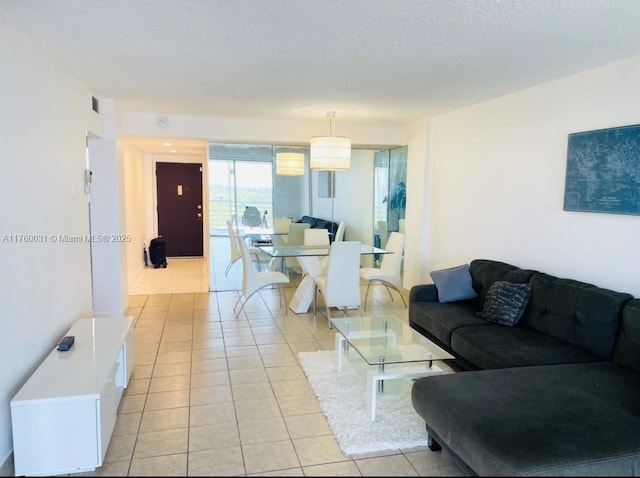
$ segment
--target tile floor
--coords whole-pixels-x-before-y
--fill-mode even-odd
[[[182,258],[177,259],[173,258],[169,258],[167,268],[161,268],[145,267],[129,287],[129,295],[142,295],[166,293],[201,292],[209,292],[210,272],[209,263],[203,258],[186,259]]]
[[[253,296],[238,319],[232,310],[238,296],[237,290],[184,292],[185,280],[196,285],[208,268],[197,260],[171,261],[167,269],[149,271],[164,272],[163,284],[148,285],[148,292],[130,295],[128,314],[135,317],[136,363],[130,383],[121,401],[116,425],[103,466],[94,472],[79,475],[128,476],[454,476],[462,474],[445,452],[432,452],[427,449],[398,450],[359,456],[343,455],[297,360],[297,352],[334,349],[334,335],[320,309],[315,320],[312,313],[298,314],[280,309],[277,291],[269,288]],[[375,286],[368,307],[367,314],[394,314],[406,320],[406,310],[397,296],[393,302],[382,286]],[[297,282],[294,275],[286,294],[291,298]]]

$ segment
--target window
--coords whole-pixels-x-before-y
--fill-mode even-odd
[[[273,171],[272,150],[271,146],[242,145],[209,144],[209,207],[210,215],[209,219],[211,235],[226,235],[226,220],[231,220],[233,225],[240,225],[244,211],[247,206],[255,206],[263,215],[266,211],[266,218],[273,218]]]

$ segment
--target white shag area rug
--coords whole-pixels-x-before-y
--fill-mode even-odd
[[[337,373],[335,351],[317,351],[298,353],[299,360],[342,451],[346,454],[358,454],[388,450],[396,450],[427,446],[427,435],[424,421],[414,410],[409,392],[378,394],[376,406],[376,422],[371,422],[366,412],[366,380],[347,360],[343,360],[343,372]],[[445,363],[437,365],[447,372],[453,372]]]

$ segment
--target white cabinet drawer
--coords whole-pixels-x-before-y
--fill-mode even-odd
[[[96,416],[98,412],[96,399],[91,397],[79,399],[51,400],[41,403],[34,403],[21,406],[13,403],[11,408],[14,448],[14,460],[16,475],[30,475],[47,473],[52,475],[90,470],[98,466],[98,457],[96,452],[95,441],[98,431]]]

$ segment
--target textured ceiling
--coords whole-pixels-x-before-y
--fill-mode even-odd
[[[447,111],[640,54],[640,0],[54,0],[0,0],[0,8],[23,30],[77,77],[90,86],[94,95],[116,99],[120,109],[202,115],[312,119],[325,118],[327,111],[335,110],[337,119],[381,123],[401,123]]]

